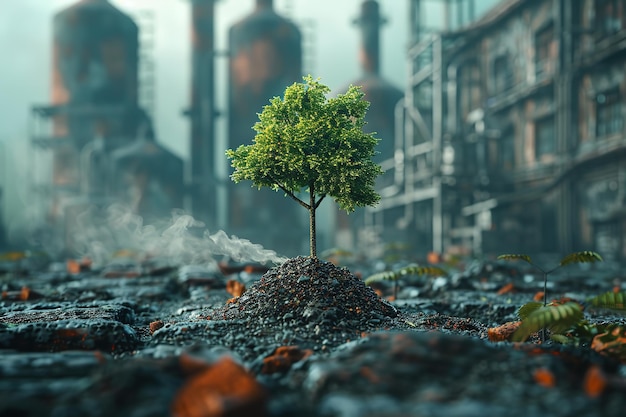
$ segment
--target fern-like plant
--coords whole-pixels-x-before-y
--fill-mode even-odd
[[[547,307],[547,285],[548,275],[560,268],[575,263],[592,263],[603,260],[601,256],[595,252],[591,251],[582,251],[568,254],[560,260],[559,264],[552,268],[547,270],[534,263],[529,255],[523,254],[506,254],[498,256],[498,260],[523,260],[537,269],[542,272],[544,280],[543,303],[543,309],[531,312],[513,336],[513,340],[525,340],[528,336],[536,331],[541,330],[541,340],[545,343],[545,328],[557,323],[561,320],[564,320],[564,325],[568,326],[582,319],[582,310],[578,305],[580,314],[576,313],[574,307],[562,308],[564,305]],[[545,327],[534,328],[543,323]],[[524,308],[530,304],[534,305],[534,303],[530,303],[521,308]],[[579,318],[574,320],[575,316]]]
[[[387,271],[374,274],[365,279],[365,285],[370,285],[375,282],[382,281],[394,281],[394,290],[393,294],[394,300],[397,296],[398,286],[398,281],[401,277],[410,275],[425,276],[447,276],[447,272],[440,268],[433,266],[420,266],[416,264],[407,266],[395,271]]]
[[[543,307],[540,302],[532,302],[524,305],[518,311],[518,315],[522,321],[521,324],[512,336],[511,341],[518,342],[524,341],[532,334],[545,329],[549,329],[558,335],[583,320],[583,313],[580,304],[573,302],[568,302],[564,304],[551,304]]]
[[[610,291],[592,298],[587,302],[594,307],[603,309],[622,310],[626,310],[626,292],[618,292]]]
[[[564,266],[575,263],[592,263],[603,260],[601,256],[595,252],[591,251],[583,251],[571,253],[562,258],[558,265],[548,270],[544,269],[532,262],[530,255],[520,254],[506,254],[498,256],[497,259],[502,260],[522,260],[533,266],[535,268],[542,272],[544,280],[544,299],[543,306],[547,306],[547,282],[549,274]]]
[[[517,313],[521,321],[508,323],[488,330],[489,340],[496,342],[504,341],[523,342],[532,334],[546,328],[551,330],[550,339],[556,343],[578,347],[585,346],[599,353],[626,363],[626,326],[618,323],[591,323],[583,318],[583,310],[597,308],[613,310],[624,312],[626,308],[624,304],[626,297],[626,292],[616,292],[609,292],[590,298],[584,304],[569,300],[561,303],[554,301],[545,307],[539,302],[530,302],[520,307]]]

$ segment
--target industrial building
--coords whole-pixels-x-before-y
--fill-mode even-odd
[[[483,16],[476,20],[474,0],[441,1],[411,0],[410,7],[412,38],[407,60],[410,69],[400,121],[404,128],[394,168],[397,188],[380,190],[384,197],[379,206],[368,210],[369,226],[387,239],[408,241],[416,252],[434,251],[486,255],[508,252],[564,254],[574,250],[597,250],[607,259],[617,260],[626,258],[626,218],[624,209],[626,186],[625,124],[626,58],[626,4],[618,0],[508,0],[500,2]],[[425,18],[432,3],[439,3],[441,26],[432,28],[433,17]]]
[[[255,134],[253,127],[258,120],[258,115],[273,96],[282,96],[286,87],[302,80],[302,68],[303,56],[301,31],[293,22],[277,14],[274,9],[272,0],[256,0],[254,11],[229,28],[228,139],[228,149],[234,149],[241,145],[251,144]],[[226,226],[229,232],[292,256],[302,253],[306,243],[302,232],[306,226],[301,208],[285,199],[284,194],[265,189],[252,188],[249,184],[235,184],[229,181],[227,188],[228,213]]]
[[[115,202],[123,202],[148,222],[168,216],[173,208],[182,207],[183,190],[183,161],[158,144],[149,113],[150,104],[140,101],[139,86],[140,36],[136,21],[105,0],[83,0],[55,14],[53,21],[53,50],[51,104],[32,106],[31,133],[34,187],[45,210],[46,225],[58,239],[57,244],[65,250],[75,249],[74,235],[80,231],[79,216],[90,210],[103,210],[97,216],[105,216],[105,209]]]

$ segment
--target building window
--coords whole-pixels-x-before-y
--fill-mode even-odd
[[[460,96],[462,117],[465,119],[470,112],[481,107],[481,92],[480,88],[481,84],[480,71],[478,64],[475,60],[471,60],[462,67],[460,71]]]
[[[600,38],[603,38],[619,32],[624,26],[626,7],[623,0],[596,0],[595,6],[596,10],[595,17],[595,25],[598,30],[598,34]]]
[[[596,98],[596,137],[604,137],[623,132],[624,121],[622,107],[623,99],[618,88],[616,88],[597,95]]]
[[[509,127],[503,131],[500,141],[500,165],[502,170],[506,172],[514,170],[515,165],[515,149],[514,145],[515,133],[513,128]]]
[[[554,154],[556,150],[556,145],[555,130],[554,117],[551,116],[535,121],[535,155],[537,160],[541,159],[542,156],[547,155]]]
[[[503,92],[507,90],[513,86],[514,79],[514,75],[512,69],[511,63],[508,55],[501,55],[496,57],[493,64],[493,69],[494,75],[493,79],[494,85],[494,92],[499,93]]]
[[[554,25],[551,23],[536,33],[535,41],[535,72],[537,76],[545,75],[548,71],[551,63],[551,49],[554,39]]]

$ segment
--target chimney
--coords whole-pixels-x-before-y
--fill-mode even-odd
[[[361,36],[360,61],[363,69],[366,74],[374,74],[378,75],[379,71],[379,65],[380,55],[379,48],[380,28],[386,21],[380,16],[379,5],[377,1],[373,0],[364,0],[361,6],[361,15],[353,21],[361,30]]]

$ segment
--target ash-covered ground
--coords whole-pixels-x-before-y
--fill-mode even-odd
[[[599,354],[588,346],[570,347],[548,342],[541,344],[535,335],[526,343],[490,342],[487,329],[516,320],[516,310],[544,287],[540,277],[502,262],[485,262],[455,267],[447,277],[403,277],[396,300],[388,301],[394,283],[383,283],[374,289],[364,284],[361,277],[372,272],[371,264],[352,264],[349,269],[325,261],[298,256],[270,269],[257,264],[210,267],[162,264],[155,260],[119,258],[102,267],[91,268],[87,262],[52,263],[23,259],[1,263],[0,338],[0,416],[339,416],[343,417],[406,416],[622,416],[626,407],[626,366],[615,356]],[[567,298],[582,301],[608,290],[625,289],[618,271],[574,268],[550,278],[549,298]],[[584,311],[589,323],[610,322],[625,325],[624,317],[608,311]]]

